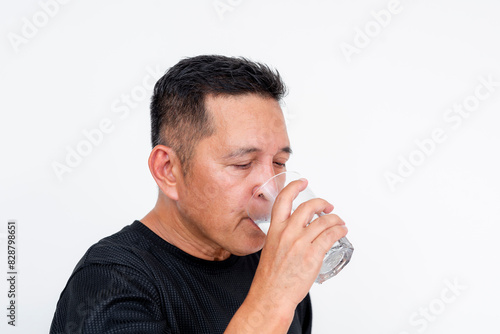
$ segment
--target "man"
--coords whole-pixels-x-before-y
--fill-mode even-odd
[[[342,220],[334,214],[325,215],[306,225],[316,212],[332,212],[333,206],[320,198],[308,201],[290,215],[292,199],[308,185],[305,179],[293,182],[281,192],[276,201],[267,238],[246,213],[246,204],[258,186],[270,177],[285,170],[291,151],[283,115],[279,103],[285,92],[280,76],[266,66],[243,59],[218,56],[200,56],[181,60],[156,83],[151,105],[152,149],[149,160],[149,168],[159,188],[157,204],[145,217],[93,245],[78,264],[60,297],[51,327],[52,333],[310,333],[312,317],[311,304],[308,292],[318,274],[325,252],[338,240],[348,233]]]

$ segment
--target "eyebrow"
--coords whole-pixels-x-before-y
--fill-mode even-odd
[[[253,147],[249,147],[247,148],[239,148],[231,152],[223,157],[225,159],[230,159],[237,158],[256,152],[261,152],[261,149]],[[293,153],[292,149],[288,146],[287,146],[280,149],[279,152],[283,152],[285,153],[292,154]]]

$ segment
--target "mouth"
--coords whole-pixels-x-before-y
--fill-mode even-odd
[[[253,221],[250,217],[246,217],[242,219],[244,220],[248,220],[251,224],[252,225],[260,231],[261,231],[261,228],[256,224],[254,220]]]
[[[246,217],[242,219],[247,220],[248,220],[256,226],[258,225],[249,217]]]
[[[248,217],[247,217],[243,219],[245,219],[249,220],[253,226],[259,233],[259,235],[262,234],[267,235],[267,233],[269,229],[269,225],[267,224],[262,224],[258,225],[255,221]]]

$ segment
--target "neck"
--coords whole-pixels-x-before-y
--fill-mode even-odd
[[[227,259],[231,254],[227,251],[207,240],[199,230],[194,225],[187,222],[178,211],[175,201],[165,197],[160,194],[155,207],[140,221],[164,240],[185,252],[195,257],[206,260],[215,261],[221,261]]]

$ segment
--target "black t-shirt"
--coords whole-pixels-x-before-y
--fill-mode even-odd
[[[249,290],[259,261],[260,253],[241,257],[232,255],[224,261],[207,261],[192,256],[163,240],[138,220],[118,232],[98,242],[89,249],[77,265],[60,297],[49,333],[149,333],[223,333],[234,314],[243,302]],[[310,298],[309,294],[297,307],[288,333],[311,333],[312,314]]]

